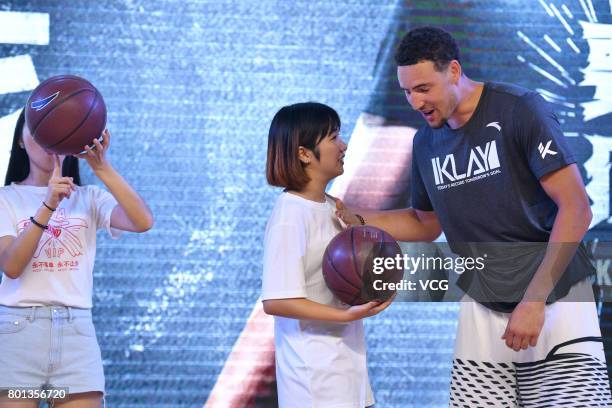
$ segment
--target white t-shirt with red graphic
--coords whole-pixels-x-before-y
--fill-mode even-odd
[[[31,260],[21,275],[15,280],[3,274],[0,284],[0,305],[21,307],[45,305],[61,305],[80,308],[92,308],[93,269],[96,251],[96,230],[102,228],[106,229],[113,238],[117,238],[121,232],[110,227],[111,212],[117,203],[111,194],[98,187],[89,185],[79,187],[71,194],[70,198],[62,200],[48,223],[49,228],[43,232],[42,236]],[[47,187],[13,184],[0,188],[0,236],[16,236],[31,222],[29,218],[36,213],[46,196]]]

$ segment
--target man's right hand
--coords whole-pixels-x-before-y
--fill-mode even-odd
[[[361,225],[360,221],[352,211],[346,207],[344,203],[339,198],[334,198],[336,207],[336,215],[341,221],[350,226],[355,225]]]

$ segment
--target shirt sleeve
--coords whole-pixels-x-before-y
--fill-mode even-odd
[[[92,201],[92,206],[97,229],[105,229],[113,239],[117,239],[121,234],[121,230],[111,227],[111,215],[113,210],[117,205],[116,199],[107,191],[96,186],[89,186],[90,190],[90,194]]]
[[[576,162],[574,157],[569,148],[557,117],[548,103],[538,93],[532,92],[520,97],[515,108],[515,120],[517,124],[519,140],[527,159],[532,172],[539,179],[546,174]]]
[[[4,197],[0,197],[0,237],[8,236],[12,236],[17,237],[18,233],[14,212],[9,204]]]
[[[264,240],[264,253],[262,287],[262,300],[270,299],[301,298],[306,298],[305,271],[304,259],[306,247],[305,238],[298,230],[297,225],[273,225],[266,233]]]
[[[412,167],[411,174],[411,203],[413,208],[422,211],[433,211],[433,207],[426,189],[418,165],[417,150],[417,139],[419,135],[418,132],[414,139],[413,145]]]

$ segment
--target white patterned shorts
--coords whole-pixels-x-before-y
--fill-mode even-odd
[[[493,311],[465,296],[461,304],[451,382],[450,407],[486,407],[612,407],[612,402],[602,339],[594,302],[572,302],[567,299],[585,299],[592,290],[589,282],[585,280],[575,284],[565,298],[545,307],[545,322],[536,346],[516,352],[508,347],[501,338],[506,329],[510,314]]]

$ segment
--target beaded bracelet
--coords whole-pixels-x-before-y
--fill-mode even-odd
[[[357,214],[355,214],[355,216],[359,221],[362,226],[366,224],[364,219],[361,215]]]

